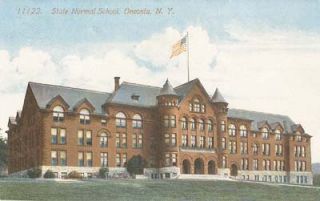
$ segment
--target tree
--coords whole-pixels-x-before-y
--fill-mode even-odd
[[[44,175],[43,177],[46,178],[55,178],[55,174],[50,170],[47,170]]]
[[[137,174],[143,174],[143,170],[145,166],[146,162],[145,161],[141,155],[136,155],[132,157],[127,163],[127,170],[131,176],[133,176]]]
[[[109,173],[109,168],[107,167],[103,167],[99,169],[99,177],[102,178],[106,178],[108,173]]]
[[[4,140],[4,139],[0,137],[0,169],[5,168],[7,167],[8,159],[8,146],[6,142],[6,140]]]

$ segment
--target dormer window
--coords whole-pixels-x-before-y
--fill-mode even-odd
[[[83,124],[89,124],[90,122],[90,113],[88,109],[81,109],[80,112],[80,123]]]
[[[200,112],[200,106],[199,99],[194,99],[193,104],[193,111],[196,112]]]
[[[132,94],[131,98],[134,102],[138,102],[140,97],[139,95],[133,94]]]
[[[60,122],[64,120],[64,111],[63,107],[59,106],[55,106],[53,109],[53,120],[56,122]]]
[[[261,130],[263,139],[268,139],[269,137],[269,132],[267,128],[262,128],[262,132]]]
[[[298,130],[296,133],[296,141],[301,142],[302,141],[302,137],[300,132]]]
[[[276,129],[275,132],[275,136],[276,140],[281,140],[281,131],[278,129]]]

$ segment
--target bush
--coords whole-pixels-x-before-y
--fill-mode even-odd
[[[55,178],[55,174],[50,170],[47,170],[44,175],[43,177],[46,178]]]
[[[27,173],[28,177],[31,178],[37,178],[41,177],[42,171],[42,170],[38,168],[34,168],[27,171]]]
[[[137,174],[143,174],[143,170],[145,166],[146,162],[145,161],[142,157],[143,156],[138,155],[137,157],[136,155],[134,156],[128,161],[127,166],[127,170],[131,176],[135,176]]]
[[[68,178],[73,179],[82,179],[82,177],[80,173],[76,171],[73,171],[68,174]]]
[[[313,185],[316,186],[320,186],[320,174],[314,174],[313,177]]]
[[[99,176],[98,174],[99,178],[106,178],[107,174],[109,173],[109,169],[107,168],[100,168],[99,171]]]

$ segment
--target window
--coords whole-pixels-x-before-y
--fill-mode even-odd
[[[268,139],[269,137],[269,132],[267,128],[263,128],[262,131],[262,135],[263,139]]]
[[[205,129],[205,127],[204,120],[200,119],[199,122],[199,130],[204,131]]]
[[[116,127],[118,127],[122,128],[126,127],[126,115],[124,113],[120,112],[119,111],[116,115]]]
[[[176,166],[177,164],[177,154],[173,153],[172,154],[166,153],[165,156],[165,166]]]
[[[201,106],[201,112],[204,113],[205,111],[205,105],[203,103]]]
[[[127,134],[126,133],[122,133],[122,136],[121,147],[126,148],[127,146]]]
[[[175,166],[177,165],[177,154],[173,154],[175,153],[171,154],[171,157],[172,165]]]
[[[60,151],[60,165],[62,166],[66,166],[67,164],[66,151]]]
[[[176,134],[171,134],[171,144],[172,146],[176,146]]]
[[[176,146],[177,141],[176,138],[176,134],[165,134],[165,138],[164,141],[165,139],[165,144],[169,145],[170,146]]]
[[[301,148],[301,157],[305,157],[305,147],[303,145]]]
[[[275,132],[275,136],[276,140],[281,140],[281,133],[279,129],[276,129]]]
[[[119,148],[120,148],[120,133],[116,133],[116,147]]]
[[[208,137],[208,148],[213,148],[213,137]]]
[[[176,116],[172,115],[170,117],[170,126],[171,128],[175,128],[176,126]]]
[[[55,106],[53,109],[53,120],[56,122],[60,122],[64,120],[64,111],[63,107],[59,106]]]
[[[275,147],[275,155],[278,156],[282,156],[283,154],[283,145],[280,144],[276,144]]]
[[[208,126],[208,131],[210,131],[208,132],[213,131],[213,124],[212,120],[208,120],[207,122]]]
[[[81,109],[80,112],[80,123],[83,124],[89,124],[90,122],[90,114],[89,110],[85,109]]]
[[[237,152],[236,141],[231,141],[233,140],[229,141],[229,150],[230,154],[235,154]]]
[[[142,119],[141,115],[137,114],[136,113],[133,117],[132,123],[132,127],[135,128],[142,128]]]
[[[100,161],[101,167],[107,167],[108,165],[108,153],[100,153]]]
[[[57,158],[57,151],[51,151],[51,166],[56,166],[57,164],[58,159]]]
[[[225,121],[221,121],[220,124],[220,129],[223,133],[225,130]]]
[[[193,102],[193,112],[200,112],[200,106],[199,99],[194,99]]]
[[[191,137],[191,147],[196,147],[196,137],[197,136],[193,135]]]
[[[56,128],[51,128],[51,144],[57,144],[57,143],[58,139],[57,141],[58,137],[58,129]]]
[[[192,117],[190,124],[191,122],[191,130],[196,130],[196,120],[193,118]]]
[[[183,147],[188,146],[187,139],[187,135],[182,135],[182,146],[185,146]]]
[[[258,145],[257,144],[253,144],[252,150],[253,148],[253,153],[254,155],[258,155]]]
[[[117,167],[121,167],[121,158],[120,153],[117,153],[116,156],[116,165]]]
[[[66,130],[64,129],[60,129],[60,142],[58,143],[62,144],[66,144]]]
[[[240,153],[243,154],[248,154],[248,146],[247,142],[240,142]]]
[[[254,159],[253,162],[253,170],[258,170],[258,159]]]
[[[224,138],[221,138],[221,147],[222,149],[226,149],[226,138],[222,137]]]
[[[199,147],[203,148],[205,144],[205,136],[200,136],[200,140]]]
[[[91,131],[87,130],[86,133],[86,145],[92,145],[92,135]]]
[[[79,130],[78,133],[78,145],[84,145],[84,131],[83,130]]]
[[[193,107],[192,103],[189,103],[189,111],[192,112],[193,108]]]
[[[143,138],[142,134],[139,134],[138,137],[138,148],[142,148],[143,146]]]
[[[242,158],[244,159],[241,159],[241,166],[242,170],[248,170],[248,159],[244,158],[246,159]]]
[[[107,147],[108,145],[108,137],[106,133],[101,133],[100,136],[100,147]]]
[[[188,128],[187,118],[183,117],[181,120],[181,127],[183,130],[187,130]]]
[[[164,127],[168,128],[169,126],[169,116],[167,115],[165,115],[163,121]]]
[[[92,152],[87,152],[86,155],[87,165],[88,167],[92,167],[93,163],[92,158]]]
[[[222,159],[222,168],[227,168],[227,160],[226,156],[223,156]]]
[[[271,165],[270,160],[263,160],[263,166],[264,170],[271,170]]]
[[[270,155],[270,144],[262,144],[262,151],[263,155]]]
[[[82,152],[78,152],[78,166],[83,167],[84,165],[84,153]]]
[[[128,154],[124,153],[122,155],[122,167],[126,167],[127,163],[127,155]]]
[[[245,125],[241,125],[240,128],[240,136],[243,137],[247,137],[247,129]]]
[[[170,154],[168,153],[166,154],[165,155],[165,166],[170,166],[171,164],[170,163],[171,159],[170,158]]]
[[[236,134],[236,128],[234,124],[229,124],[228,128],[229,136],[235,136]]]
[[[132,146],[133,148],[137,148],[137,134],[133,134],[132,137]]]

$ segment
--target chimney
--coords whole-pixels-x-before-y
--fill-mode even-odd
[[[120,83],[120,77],[114,77],[114,89],[115,91],[118,90],[119,86],[120,86],[119,81]]]

